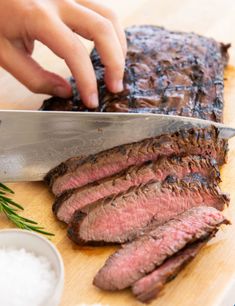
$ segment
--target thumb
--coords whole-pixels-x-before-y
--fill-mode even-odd
[[[59,76],[54,73],[45,70],[27,53],[24,50],[16,48],[11,42],[7,40],[3,41],[1,39],[0,44],[0,62],[2,67],[10,73],[30,90],[36,93],[41,93],[58,96],[62,98],[67,98],[71,96],[72,92],[70,84],[66,80]]]

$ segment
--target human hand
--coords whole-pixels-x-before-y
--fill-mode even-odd
[[[33,92],[50,94],[65,98],[71,96],[71,87],[67,81],[58,75],[45,70],[31,57],[33,51],[35,39],[40,41],[51,49],[55,54],[64,59],[76,81],[79,92],[84,103],[88,107],[93,108],[98,105],[97,85],[94,70],[87,51],[80,41],[78,34],[83,37],[94,42],[105,68],[105,81],[108,88],[111,92],[118,92],[123,89],[123,85],[122,81],[123,77],[126,51],[126,41],[124,32],[115,13],[95,1],[81,0],[0,0],[0,65],[9,72]]]

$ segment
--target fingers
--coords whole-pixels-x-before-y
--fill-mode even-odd
[[[35,38],[39,40],[46,45],[56,54],[60,57],[63,58],[70,69],[76,81],[78,89],[80,93],[82,99],[85,105],[90,108],[94,108],[98,106],[97,82],[96,79],[92,64],[86,49],[80,42],[77,35],[72,32],[58,17],[54,16],[50,16],[45,23],[40,23],[37,29],[37,25],[33,32],[37,33]]]
[[[11,40],[12,45],[14,46],[18,49],[20,49],[26,53],[29,53],[27,54],[32,55],[34,48],[34,41],[32,40],[27,39],[23,40],[18,38],[18,39]]]
[[[93,11],[70,0],[63,9],[61,13],[63,21],[72,29],[77,33],[90,40],[94,40],[95,45],[100,56],[102,62],[105,67],[105,81],[108,88],[111,92],[119,92],[123,90],[123,80],[125,59],[121,45],[117,34],[112,23],[107,19]]]
[[[6,39],[1,39],[0,42],[0,58],[2,67],[10,73],[30,90],[36,93],[43,93],[47,94],[54,95],[64,98],[68,98],[71,94],[71,86],[64,79],[57,75],[53,73],[49,72],[45,70],[37,63],[32,59],[30,55],[25,52],[21,49],[19,49],[13,45]]]
[[[120,42],[123,52],[125,58],[126,55],[127,49],[127,44],[126,39],[125,32],[122,26],[118,17],[114,11],[107,7],[101,4],[97,1],[83,0],[76,0],[76,2],[94,11],[112,22],[113,25]]]
[[[23,40],[19,42],[11,40],[11,42],[6,39],[3,48],[0,40],[0,59],[3,64],[2,66],[30,89],[35,92],[40,92],[67,97],[71,94],[71,89],[69,84],[62,78],[45,70],[36,63],[29,55],[33,50],[33,46],[32,42],[36,39],[47,45],[50,49],[60,57],[64,59],[76,80],[77,86],[84,104],[88,107],[92,108],[98,106],[97,82],[92,64],[88,54],[86,50],[74,32],[94,41],[98,52],[105,67],[105,81],[109,90],[113,92],[120,92],[123,88],[123,81],[126,47],[125,36],[117,18],[111,11],[98,4],[91,1],[83,1],[79,4],[72,0],[65,0],[61,1],[52,1],[48,7],[46,1],[39,6],[31,7],[26,13],[24,34],[16,35],[17,40],[20,36]]]

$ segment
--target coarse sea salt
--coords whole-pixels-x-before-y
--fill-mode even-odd
[[[0,248],[0,306],[43,306],[43,301],[51,295],[56,284],[56,274],[47,258],[42,256],[38,256],[35,254],[24,249],[4,248]]]

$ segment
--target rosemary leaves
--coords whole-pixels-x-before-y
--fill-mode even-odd
[[[18,228],[24,229],[37,232],[46,235],[50,236],[54,236],[55,235],[44,230],[44,228],[40,226],[38,226],[38,223],[32,220],[23,217],[18,214],[19,209],[20,210],[24,210],[24,208],[20,205],[13,201],[9,196],[14,193],[11,189],[4,185],[4,184],[0,183],[0,212],[4,213],[11,222],[15,224]]]

